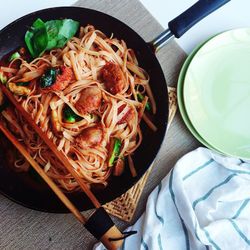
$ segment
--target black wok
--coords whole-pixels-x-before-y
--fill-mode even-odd
[[[143,142],[134,155],[133,159],[138,173],[137,178],[132,178],[127,166],[125,173],[119,177],[112,177],[107,188],[93,191],[102,204],[112,200],[125,192],[136,183],[149,167],[155,158],[163,140],[166,131],[168,118],[168,94],[167,87],[161,67],[155,56],[154,52],[169,40],[173,35],[179,37],[194,24],[202,18],[228,1],[229,0],[200,0],[196,5],[180,16],[169,23],[170,30],[166,31],[150,43],[146,43],[138,34],[129,27],[120,21],[106,14],[93,10],[75,7],[63,7],[47,9],[38,11],[25,16],[15,21],[0,31],[0,58],[22,45],[24,45],[24,35],[27,30],[36,19],[40,18],[45,21],[47,20],[65,18],[71,18],[80,22],[84,26],[90,23],[102,31],[108,36],[113,32],[115,37],[126,41],[128,47],[133,48],[139,61],[140,66],[146,70],[150,76],[150,82],[156,101],[157,107],[157,111],[154,122],[158,128],[157,132],[152,132],[142,123],[143,138]],[[53,212],[67,212],[67,208],[63,206],[61,202],[46,185],[35,178],[29,173],[18,173],[14,171],[9,162],[9,152],[5,153],[9,143],[5,142],[0,151],[0,192],[9,198],[25,206],[42,211]],[[68,193],[69,198],[73,201],[80,210],[85,210],[93,207],[90,201],[80,192]]]

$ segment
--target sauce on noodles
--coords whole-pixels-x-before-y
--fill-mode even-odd
[[[25,110],[30,113],[35,122],[55,144],[58,150],[64,153],[80,177],[89,185],[97,184],[106,186],[111,175],[121,175],[124,168],[124,160],[127,156],[132,175],[136,176],[136,167],[133,163],[133,154],[142,142],[143,138],[140,127],[142,118],[153,131],[157,129],[145,111],[145,107],[150,105],[152,114],[156,114],[156,105],[149,84],[149,77],[146,71],[139,67],[134,51],[127,47],[126,43],[113,37],[108,37],[90,25],[80,28],[79,36],[71,38],[62,49],[54,49],[31,61],[22,47],[23,54],[6,65],[1,64],[0,70],[7,78],[7,86]],[[8,127],[26,147],[31,155],[52,179],[67,191],[72,191],[79,188],[77,183],[53,154],[47,146],[27,124],[20,114],[13,107],[8,106],[2,113]],[[21,159],[16,159],[15,165],[19,170],[28,171],[29,165]]]

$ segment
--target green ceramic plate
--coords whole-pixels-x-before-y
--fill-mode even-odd
[[[194,128],[203,140],[214,148],[225,154],[250,159],[250,117],[249,113],[250,105],[250,28],[245,28],[224,32],[211,39],[200,48],[193,57],[187,69],[184,81],[183,92],[184,101],[187,114]]]
[[[220,151],[216,149],[204,140],[196,130],[193,126],[187,114],[184,101],[183,98],[183,85],[186,73],[187,70],[190,63],[197,52],[204,44],[212,38],[212,37],[200,44],[194,49],[186,59],[183,65],[179,75],[177,87],[177,96],[178,106],[183,120],[185,124],[189,130],[198,141],[199,141],[205,146],[220,153],[222,153]]]
[[[196,139],[202,143],[205,146],[211,149],[218,151],[205,141],[199,134],[195,129],[192,124],[187,114],[183,98],[183,85],[186,73],[187,70],[190,63],[197,52],[209,39],[205,42],[204,42],[196,47],[186,59],[183,65],[179,75],[177,87],[177,96],[178,106],[183,120],[187,127]]]

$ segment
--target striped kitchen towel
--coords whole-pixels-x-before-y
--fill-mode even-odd
[[[172,170],[161,182],[150,195],[147,202],[146,211],[133,226],[129,227],[126,231],[137,230],[137,234],[129,237],[125,239],[122,249],[129,250],[133,249],[152,250],[156,249],[159,250],[168,249],[172,250],[197,249],[235,250],[250,249],[250,164],[234,158],[222,156],[205,148],[198,148],[180,159]],[[106,249],[100,244],[93,248],[99,250]]]

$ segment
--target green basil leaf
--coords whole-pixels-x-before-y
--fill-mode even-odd
[[[35,51],[35,57],[37,57],[43,54],[45,51],[46,50],[48,41],[47,34],[44,30],[38,29],[40,30],[36,32],[34,37],[33,40],[33,44]]]
[[[43,54],[47,47],[48,39],[48,37],[45,24],[41,19],[37,19],[32,25],[32,27],[26,32],[25,37],[25,41],[30,53],[33,58],[37,57]]]
[[[56,47],[57,45],[58,35],[60,28],[62,25],[62,20],[50,20],[52,21],[47,21],[45,24],[48,36],[48,41],[47,48],[45,49],[49,50]]]
[[[62,20],[51,20],[46,22],[45,25],[47,30],[48,36],[48,42],[47,49],[45,50],[49,50],[53,48],[61,48],[66,44],[69,39],[75,35],[79,27],[79,22],[75,21],[71,19],[64,19]]]
[[[62,24],[59,34],[63,36],[67,39],[69,39],[75,35],[79,27],[79,22],[75,21],[71,19],[64,19],[63,21],[62,19]]]
[[[63,36],[59,35],[58,34],[57,47],[57,48],[61,48],[67,43],[68,39]]]
[[[25,37],[25,41],[31,55],[34,58],[42,55],[46,50],[50,50],[54,48],[62,48],[67,42],[71,38],[75,35],[79,27],[79,22],[75,21],[71,19],[55,20],[51,20],[44,23],[39,17],[32,25],[32,27],[26,32]]]
[[[43,23],[42,19],[38,18],[32,25],[31,29],[35,28],[40,29],[38,28],[43,28],[44,26],[44,21]]]
[[[36,56],[35,55],[35,51],[34,53],[32,38],[33,40],[34,33],[31,31],[27,31],[25,35],[25,42],[32,57]]]

